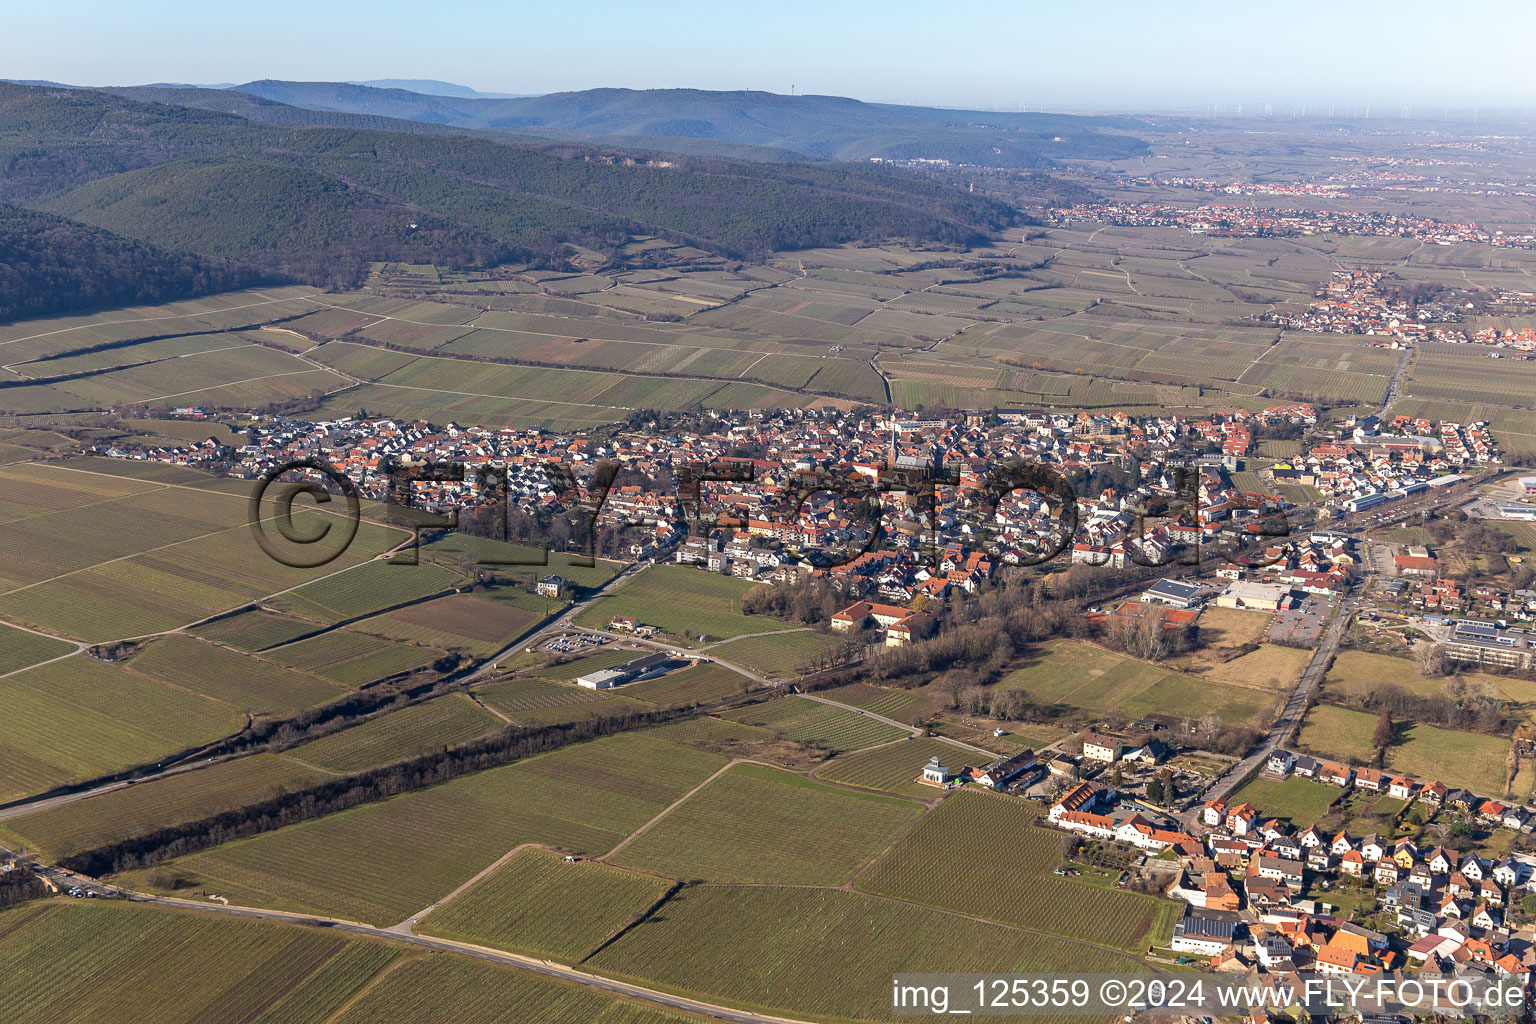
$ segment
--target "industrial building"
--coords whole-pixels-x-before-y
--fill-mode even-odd
[[[670,655],[663,653],[656,653],[609,668],[600,670],[577,677],[576,682],[581,687],[597,690],[604,690],[630,682],[663,674],[667,671],[673,660]]]

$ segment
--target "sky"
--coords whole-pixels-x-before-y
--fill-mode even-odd
[[[781,0],[767,4],[587,0],[580,3],[269,0],[262,4],[230,4],[200,0],[77,0],[67,5],[13,2],[5,15],[0,76],[93,85],[238,83],[263,78],[302,80],[440,79],[491,92],[533,94],[600,87],[738,89],[842,95],[872,101],[987,109],[1116,110],[1299,107],[1456,108],[1529,108],[1536,104],[1536,64],[1522,52],[1536,33],[1536,5],[1526,1],[1448,3],[1443,0],[1304,0],[1288,3],[1034,2],[854,2]]]

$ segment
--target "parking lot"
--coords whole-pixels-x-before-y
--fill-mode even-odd
[[[543,650],[562,653],[576,653],[589,651],[604,646],[609,642],[608,638],[585,634],[569,634],[554,638],[543,645]]]
[[[1275,615],[1265,635],[1273,642],[1300,645],[1315,645],[1322,634],[1327,608],[1325,603],[1310,599],[1297,608],[1279,611]]]

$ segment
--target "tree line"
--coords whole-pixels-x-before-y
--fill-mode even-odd
[[[65,869],[96,877],[145,867],[204,849],[451,780],[467,774],[502,766],[577,742],[669,721],[689,713],[678,709],[634,712],[526,729],[514,725],[469,744],[363,772],[193,821],[130,837],[70,855],[59,862]]]

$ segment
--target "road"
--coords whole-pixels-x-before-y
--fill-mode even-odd
[[[119,897],[131,902],[152,904],[219,915],[256,919],[285,924],[325,928],[371,938],[403,943],[510,967],[659,1006],[741,1024],[814,1024],[803,1020],[753,1012],[717,1005],[591,974],[563,964],[451,940],[418,936],[406,929],[398,931],[345,920],[239,906],[203,903],[169,897],[160,897],[122,889],[56,869],[44,870],[64,891],[77,884],[106,896]]]
[[[861,714],[873,720],[905,730],[913,736],[922,736],[926,734],[926,730],[873,712],[827,698],[814,693],[803,693],[804,698],[820,703]],[[999,753],[949,737],[934,737],[953,745],[985,755],[989,759],[988,764],[1000,757]]]
[[[1377,417],[1385,417],[1393,406],[1402,396],[1402,384],[1413,355],[1413,349],[1405,349],[1400,357],[1390,381],[1383,403],[1377,413]]]
[[[264,748],[253,748],[207,758],[183,761],[162,770],[127,780],[114,781],[68,793],[40,799],[21,799],[0,808],[0,821],[67,804],[209,766],[259,753]],[[556,620],[547,627],[519,636],[466,676],[463,683],[472,683],[496,671],[500,662],[537,638],[558,629],[580,610],[629,578],[638,570],[639,566],[631,564],[582,601],[573,604]],[[407,540],[371,560],[379,561],[390,557],[411,540]],[[184,626],[166,633],[181,632],[191,627]]]
[[[1263,743],[1253,752],[1233,766],[1205,792],[1204,799],[1211,800],[1226,797],[1253,773],[1283,741],[1305,712],[1308,702],[1319,686],[1359,606],[1357,599],[1345,595],[1341,600],[1318,646]],[[1194,807],[1178,816],[1187,823],[1192,825],[1200,814],[1200,807]]]

